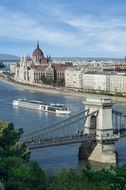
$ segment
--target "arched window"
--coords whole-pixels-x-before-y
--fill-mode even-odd
[[[90,128],[95,129],[96,127],[96,116],[94,115],[92,115],[90,121]]]

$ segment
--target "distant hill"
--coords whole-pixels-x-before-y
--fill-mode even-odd
[[[5,54],[0,54],[0,61],[8,61],[6,60],[10,61],[13,60],[11,61],[16,60],[18,61],[20,58],[17,56]]]

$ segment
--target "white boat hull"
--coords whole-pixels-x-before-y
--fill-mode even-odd
[[[47,105],[42,103],[43,102],[37,101],[30,101],[19,99],[17,100],[13,100],[13,106],[21,107],[31,109],[38,110],[46,112],[50,112],[58,114],[62,114],[66,115],[71,114],[71,113],[70,109],[62,105],[58,104],[51,104]]]

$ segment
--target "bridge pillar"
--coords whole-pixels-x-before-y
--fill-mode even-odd
[[[88,159],[94,161],[105,163],[116,163],[116,158],[115,143],[115,139],[116,141],[118,137],[113,134],[112,117],[112,108],[113,104],[111,100],[112,99],[87,99],[87,101],[82,103],[86,104],[85,105],[85,109],[89,109],[89,114],[95,112],[93,111],[97,111],[99,112],[89,115],[87,118],[84,129],[84,133],[90,136],[95,135],[96,137],[96,146],[91,150],[89,156],[88,154]],[[83,146],[84,148],[84,143]]]

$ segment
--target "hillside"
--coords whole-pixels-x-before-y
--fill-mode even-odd
[[[5,54],[0,54],[0,60],[4,61],[5,60],[10,60],[8,61],[15,60],[19,60],[19,57],[17,56]]]

